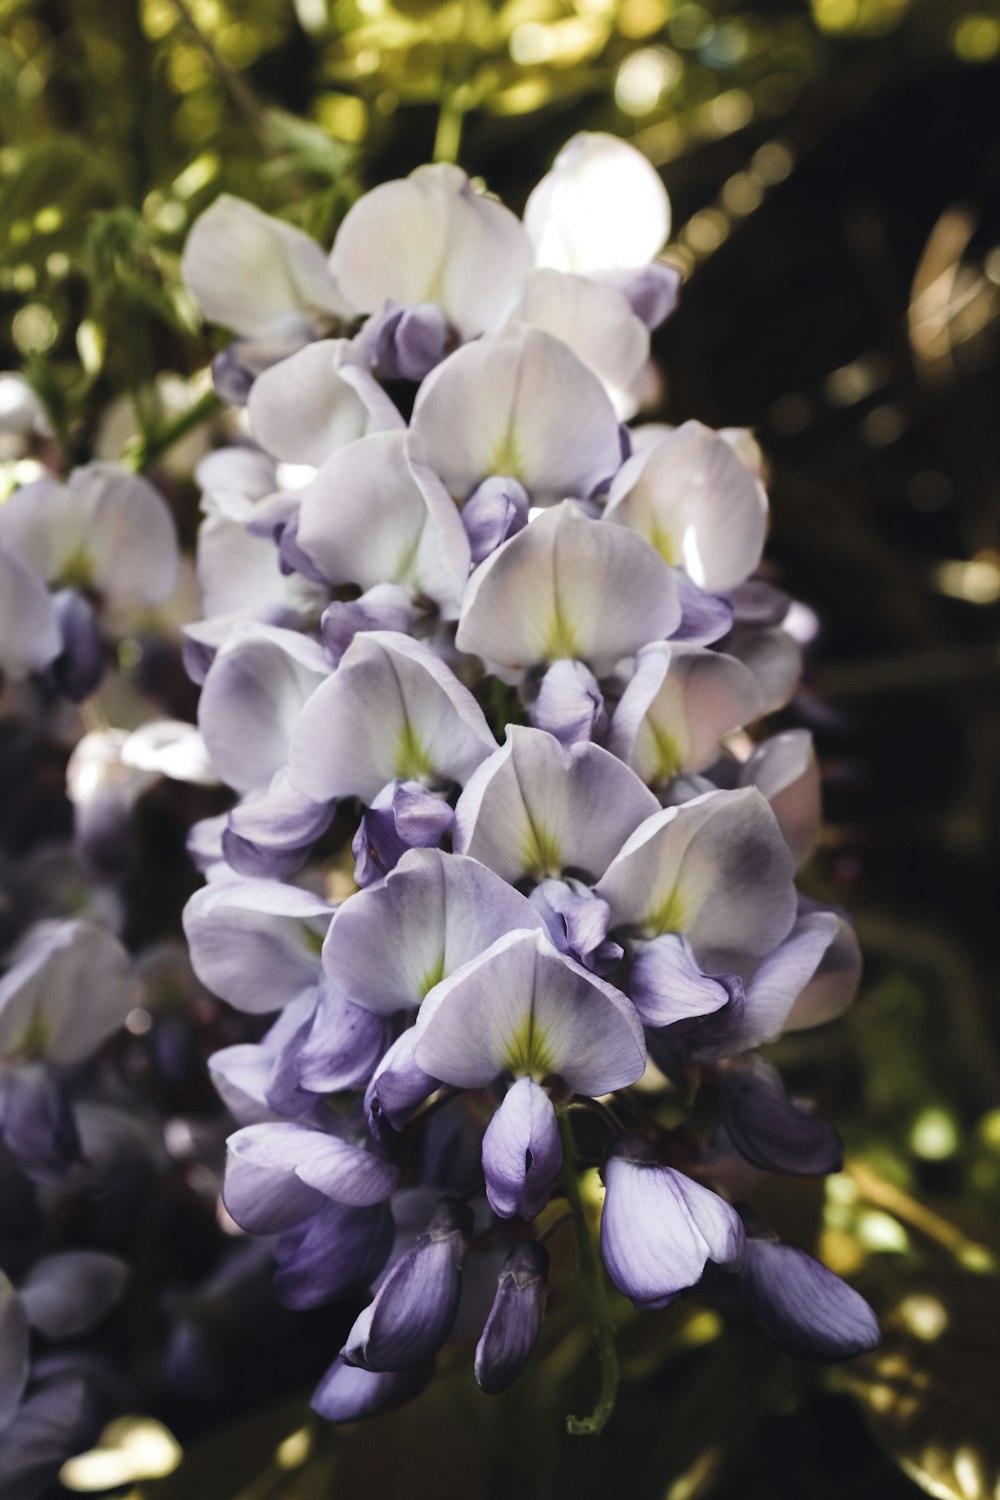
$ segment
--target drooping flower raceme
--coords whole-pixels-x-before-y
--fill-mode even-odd
[[[640,400],[652,329],[676,302],[677,274],[656,259],[669,230],[669,203],[656,173],[632,147],[604,135],[574,138],[528,201],[524,224],[452,166],[429,166],[371,191],[344,217],[328,261],[301,234],[225,199],[195,226],[184,261],[189,286],[206,314],[238,336],[216,363],[218,389],[245,406],[254,444],[207,458],[198,567],[208,618],[190,629],[190,665],[203,684],[199,722],[212,763],[239,799],[228,813],[193,831],[191,849],[208,880],[185,913],[193,964],[204,983],[238,1010],[271,1018],[262,1036],[218,1051],[211,1071],[240,1128],[230,1138],[224,1204],[245,1233],[270,1237],[280,1298],[306,1308],[351,1291],[371,1294],[314,1398],[332,1421],[370,1416],[416,1394],[455,1333],[476,1339],[475,1378],[487,1393],[507,1388],[530,1358],[546,1304],[553,1197],[566,1196],[586,1243],[577,1122],[607,1131],[600,1247],[610,1282],[640,1307],[660,1307],[687,1290],[746,1309],[780,1346],[804,1358],[843,1358],[872,1347],[878,1332],[862,1299],[795,1247],[781,1245],[726,1189],[738,1160],[762,1172],[826,1173],[840,1161],[836,1132],[786,1091],[766,1047],[784,1031],[823,1024],[851,1003],[858,949],[845,918],[799,898],[793,881],[819,823],[818,774],[808,734],[794,727],[767,738],[759,724],[793,695],[801,663],[784,596],[759,576],[768,506],[753,440],[702,426],[623,428]],[[716,1104],[717,1130],[705,1140],[664,1124],[632,1091],[645,1077],[648,1098],[682,1105],[697,1084]],[[489,1307],[473,1330],[463,1308]],[[46,583],[59,572],[27,558]],[[19,671],[43,664],[21,649]],[[39,658],[56,643],[40,630]]]

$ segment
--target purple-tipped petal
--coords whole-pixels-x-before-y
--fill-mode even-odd
[[[547,1093],[530,1078],[520,1078],[510,1088],[487,1128],[483,1139],[482,1158],[487,1197],[493,1211],[502,1218],[532,1219],[545,1207],[562,1164],[563,1155],[555,1110]]]
[[[313,845],[329,827],[335,809],[333,803],[316,803],[290,785],[285,772],[279,771],[266,791],[249,795],[230,814],[222,838],[222,849],[228,864],[240,874],[251,878],[286,879],[304,863]]]
[[[343,1355],[346,1361],[372,1370],[399,1371],[422,1365],[436,1354],[449,1337],[457,1314],[461,1284],[461,1267],[473,1228],[472,1210],[458,1200],[444,1198],[437,1203],[426,1231],[384,1278],[373,1302],[360,1314],[346,1342]]]
[[[503,476],[490,476],[470,495],[461,511],[461,519],[469,540],[472,564],[476,566],[505,541],[527,526],[529,514],[529,498],[523,487],[517,480]]]
[[[106,659],[104,636],[93,607],[76,589],[61,589],[52,596],[52,604],[61,637],[61,650],[52,665],[53,678],[59,690],[73,702],[80,703],[97,689],[104,674]]]
[[[363,330],[362,339],[372,351],[374,364],[380,379],[386,381],[403,379],[419,383],[444,357],[451,334],[447,320],[439,308],[429,302],[409,308],[390,305]]]
[[[379,1121],[384,1118],[393,1130],[400,1131],[412,1113],[438,1086],[438,1082],[417,1065],[414,1059],[416,1036],[414,1029],[409,1027],[388,1050],[375,1070],[365,1095],[365,1105],[370,1127],[375,1134],[379,1134]]]
[[[607,939],[611,908],[580,881],[548,879],[534,888],[528,899],[541,915],[554,945],[600,975],[610,971],[624,954],[621,945]]]
[[[716,1194],[673,1169],[656,1164],[641,1137],[623,1136],[616,1142],[603,1170],[606,1192],[601,1228],[601,1247],[605,1265],[614,1284],[640,1307],[664,1307],[678,1292],[698,1282],[708,1260],[725,1266],[741,1261],[745,1238],[742,1224],[734,1209]]]
[[[799,1249],[765,1240],[748,1239],[739,1284],[744,1300],[763,1332],[788,1354],[803,1360],[830,1362],[853,1358],[876,1349],[880,1336],[876,1317],[863,1297],[822,1264]]]
[[[371,806],[363,815],[351,845],[355,860],[355,881],[361,889],[381,881],[393,870],[409,849],[436,847],[454,822],[454,812],[444,798],[413,781],[391,783],[378,794]]]
[[[530,1357],[538,1337],[548,1292],[549,1255],[538,1241],[522,1240],[511,1251],[501,1271],[495,1296],[485,1327],[477,1345],[474,1370],[477,1384],[486,1394],[498,1394],[514,1383]]]
[[[602,275],[625,296],[634,312],[651,332],[655,330],[672,315],[679,303],[682,279],[679,268],[662,262],[655,261],[635,269],[606,272]]]
[[[531,709],[532,722],[541,730],[549,732],[563,745],[570,745],[579,741],[601,740],[608,724],[602,691],[594,675],[582,661],[560,660],[552,664],[545,673]]]
[[[333,601],[324,611],[320,621],[321,638],[332,664],[337,666],[356,635],[369,631],[382,630],[408,634],[413,621],[414,607],[410,591],[399,584],[381,583],[368,590],[357,599],[349,601]]]
[[[680,624],[671,636],[671,641],[693,645],[710,645],[724,638],[732,628],[734,616],[733,607],[727,595],[707,592],[697,586],[683,569],[677,567],[675,571],[682,614]]]
[[[750,1054],[726,1064],[720,1075],[720,1105],[722,1121],[732,1144],[743,1158],[763,1171],[807,1175],[825,1174],[841,1170],[843,1155],[841,1139],[830,1125],[796,1105],[788,1098],[777,1070],[758,1055]]]
[[[730,991],[717,979],[704,974],[696,963],[686,940],[677,934],[665,934],[641,946],[633,961],[628,991],[644,1025],[657,1028],[698,1019],[718,1011],[730,1002]]]

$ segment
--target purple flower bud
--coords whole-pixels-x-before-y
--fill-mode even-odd
[[[529,1077],[521,1077],[508,1091],[485,1132],[482,1149],[482,1161],[488,1201],[494,1212],[503,1218],[520,1217],[532,1220],[548,1203],[553,1185],[562,1165],[563,1156],[555,1110],[547,1093]]]
[[[582,661],[558,660],[546,670],[531,710],[532,721],[538,728],[549,732],[563,745],[568,746],[580,741],[599,740],[606,730],[608,721],[601,689],[594,675]]]
[[[383,1268],[392,1248],[394,1229],[392,1213],[387,1203],[368,1208],[326,1203],[312,1217],[282,1234],[276,1244],[275,1292],[286,1307],[301,1309],[317,1306],[330,1301],[356,1288],[370,1284]]]
[[[408,634],[413,620],[413,607],[407,590],[396,584],[387,583],[374,586],[354,601],[333,601],[323,613],[320,623],[321,638],[333,665],[337,666],[356,635],[365,631],[386,630]]]
[[[58,689],[73,702],[80,702],[94,692],[103,677],[105,666],[105,645],[99,622],[89,602],[75,589],[62,589],[53,595],[52,602],[62,643],[61,653],[52,664],[52,673]]]
[[[364,329],[364,341],[372,345],[378,375],[383,380],[404,379],[419,383],[444,357],[451,333],[447,320],[439,308],[431,303],[423,303],[411,308],[404,308],[388,304],[384,312],[376,320],[373,330]]]
[[[741,1260],[745,1237],[742,1223],[733,1208],[716,1194],[672,1168],[657,1164],[650,1148],[641,1136],[629,1133],[617,1138],[603,1167],[606,1194],[601,1227],[601,1247],[605,1265],[614,1284],[640,1307],[664,1307],[677,1293],[699,1281],[708,1260],[728,1266]]]
[[[879,1341],[879,1327],[872,1309],[860,1295],[821,1263],[797,1248],[763,1239],[749,1238],[738,1284],[742,1297],[762,1331],[785,1352],[804,1361],[829,1362],[853,1358],[877,1348]]]
[[[582,882],[571,879],[547,879],[530,891],[529,900],[542,916],[552,940],[559,951],[574,957],[591,971],[603,976],[615,966],[624,954],[620,944],[606,938],[610,919],[610,907]]]
[[[376,797],[371,807],[364,813],[352,843],[352,851],[355,856],[355,879],[359,886],[365,887],[383,879],[409,849],[435,847],[452,825],[454,812],[444,799],[415,782],[394,782],[388,784]]]
[[[42,1063],[28,1063],[15,1067],[0,1067],[0,1138],[20,1170],[34,1181],[44,1183],[58,1181],[81,1156],[75,1121],[64,1083],[56,1072]]]
[[[827,1123],[797,1106],[787,1095],[777,1070],[757,1054],[748,1054],[726,1063],[720,1074],[720,1106],[723,1125],[733,1146],[745,1160],[764,1171],[805,1175],[824,1174],[840,1170],[843,1156],[842,1144],[836,1131]]]
[[[377,1415],[405,1403],[417,1395],[427,1384],[433,1373],[433,1366],[430,1362],[399,1372],[374,1372],[348,1364],[341,1354],[329,1370],[312,1396],[312,1407],[321,1417],[334,1422],[353,1422]]]
[[[444,1198],[437,1203],[427,1229],[415,1246],[396,1263],[381,1285],[372,1303],[357,1318],[341,1354],[347,1363],[378,1371],[408,1370],[423,1364],[434,1356],[449,1338],[458,1311],[462,1265],[473,1228],[473,1216],[468,1206],[454,1199]]]
[[[477,1384],[487,1394],[498,1394],[509,1387],[519,1376],[536,1343],[547,1298],[549,1257],[544,1247],[535,1240],[521,1240],[512,1250],[499,1274],[497,1291],[484,1330],[477,1346],[474,1367]]]
[[[528,523],[529,502],[527,494],[519,481],[509,477],[493,476],[484,480],[470,496],[462,509],[461,518],[469,539],[473,566],[480,563],[507,539],[523,529]]]

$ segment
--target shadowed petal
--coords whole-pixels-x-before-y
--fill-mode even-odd
[[[500,1273],[497,1289],[487,1322],[478,1343],[475,1358],[475,1379],[481,1390],[489,1394],[498,1394],[509,1387],[522,1371],[536,1343],[547,1298],[549,1255],[538,1241],[522,1240],[511,1251]]]
[[[796,1248],[763,1240],[748,1239],[740,1283],[742,1295],[759,1326],[785,1352],[797,1358],[821,1362],[836,1362],[870,1352],[879,1344],[879,1328],[873,1311],[859,1294],[818,1261]]]

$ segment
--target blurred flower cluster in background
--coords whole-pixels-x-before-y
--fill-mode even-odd
[[[995,936],[1000,826],[1000,7],[991,0],[762,0],[756,4],[527,0],[363,0],[0,0],[0,370],[0,495],[72,465],[122,460],[164,495],[181,540],[180,583],[171,598],[133,601],[114,618],[112,670],[81,726],[54,711],[32,731],[6,702],[0,717],[0,835],[12,875],[0,914],[7,946],[29,908],[48,920],[108,922],[138,955],[142,997],[116,990],[123,1029],[80,1081],[92,1161],[47,1198],[44,1229],[27,1200],[5,1198],[4,1216],[36,1265],[95,1246],[95,1307],[114,1306],[120,1261],[132,1269],[124,1296],[84,1354],[44,1345],[48,1385],[88,1379],[93,1410],[119,1413],[94,1447],[65,1464],[55,1492],[300,1500],[331,1493],[560,1496],[624,1489],[638,1497],[932,1495],[979,1500],[1000,1484],[1000,967]],[[455,160],[518,211],[564,140],[581,128],[627,136],[660,170],[673,204],[669,259],[685,277],[679,310],[653,338],[657,383],[646,394],[646,419],[751,427],[764,451],[771,507],[768,576],[816,612],[799,620],[808,669],[783,725],[812,731],[824,776],[826,824],[802,885],[812,898],[853,912],[867,965],[859,1003],[833,1030],[785,1036],[773,1051],[787,1077],[837,1123],[847,1148],[842,1172],[782,1183],[767,1211],[776,1230],[858,1285],[881,1318],[882,1348],[830,1373],[799,1364],[696,1301],[640,1316],[622,1303],[619,1341],[625,1396],[601,1439],[567,1439],[561,1416],[589,1393],[586,1318],[565,1274],[532,1370],[507,1397],[487,1403],[447,1368],[416,1406],[336,1435],[307,1422],[309,1393],[351,1326],[341,1307],[291,1313],[272,1298],[269,1266],[217,1206],[228,1121],[207,1078],[208,1055],[257,1034],[198,984],[183,949],[178,914],[199,880],[184,851],[186,828],[229,805],[211,778],[170,779],[168,747],[127,740],[148,719],[193,720],[197,694],[180,665],[180,626],[199,614],[192,550],[199,519],[195,464],[236,435],[208,369],[226,336],[206,327],[181,277],[181,253],[193,221],[224,191],[247,199],[328,244],[361,192],[436,156]],[[94,762],[71,749],[82,728],[96,737],[119,730],[114,765]],[[573,1246],[553,1241],[554,1281]]]

